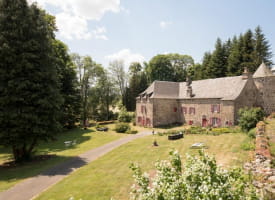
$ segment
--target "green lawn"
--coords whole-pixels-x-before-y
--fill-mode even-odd
[[[125,134],[117,134],[112,131],[104,132],[95,132],[91,129],[85,130],[77,129],[73,129],[75,130],[65,132],[57,135],[57,140],[52,142],[46,143],[41,143],[37,148],[37,154],[43,155],[46,154],[56,155],[52,158],[47,160],[41,161],[31,162],[33,163],[22,164],[15,167],[9,168],[1,166],[4,162],[10,161],[12,157],[10,150],[0,146],[0,192],[7,189],[22,180],[36,175],[41,172],[49,168],[54,165],[64,161],[67,159],[85,152],[89,150],[103,145],[112,141],[120,138],[126,136]],[[75,146],[67,147],[64,144],[65,141],[72,141],[76,140],[77,144]]]
[[[214,154],[219,164],[223,165],[224,167],[241,166],[244,162],[250,158],[248,151],[241,150],[241,143],[249,138],[244,134],[236,133],[217,136],[207,135],[187,135],[184,139],[173,141],[168,141],[166,136],[149,136],[142,138],[136,140],[119,147],[106,155],[76,171],[72,174],[45,192],[40,195],[37,199],[42,200],[68,200],[72,195],[74,199],[91,200],[103,200],[113,198],[118,200],[129,199],[128,193],[133,182],[132,173],[129,168],[129,164],[132,162],[138,162],[144,170],[152,174],[154,173],[153,168],[155,161],[159,159],[167,159],[169,151],[172,149],[178,150],[184,158],[185,154],[188,153],[192,154],[197,153],[197,150],[188,148],[195,142],[204,142],[209,146],[208,153]],[[155,138],[160,146],[158,147],[153,147],[152,143]]]

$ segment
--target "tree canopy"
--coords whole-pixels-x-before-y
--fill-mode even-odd
[[[12,148],[14,157],[17,161],[29,159],[35,147],[40,140],[48,140],[53,138],[55,133],[60,127],[60,108],[62,104],[62,98],[59,91],[60,87],[58,83],[57,70],[55,66],[54,55],[52,48],[52,40],[54,36],[53,30],[46,19],[46,14],[33,4],[30,7],[25,0],[2,0],[0,3],[0,60],[0,137],[0,144]]]

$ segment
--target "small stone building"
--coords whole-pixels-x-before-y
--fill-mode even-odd
[[[154,127],[178,123],[184,124],[206,126],[228,126],[236,124],[238,117],[238,109],[245,107],[262,107],[267,114],[275,111],[275,76],[263,62],[252,77],[249,72],[245,71],[242,76],[227,77],[221,78],[192,81],[188,80],[183,82],[154,81],[148,88],[137,97],[136,104],[136,124],[141,126]]]

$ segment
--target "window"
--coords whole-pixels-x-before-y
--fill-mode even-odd
[[[193,120],[189,120],[189,125],[193,125]]]
[[[189,110],[189,114],[195,114],[195,108],[194,107],[190,107]]]
[[[177,108],[175,106],[174,108],[174,112],[177,112]]]
[[[146,106],[143,106],[142,104],[141,109],[141,113],[145,113],[146,115],[147,111]]]
[[[214,104],[216,105],[211,105],[211,112],[214,113],[220,113],[220,105],[218,104]]]
[[[151,121],[150,118],[146,118],[146,126],[150,126],[151,125]]]
[[[211,122],[210,122],[212,126],[216,127],[221,125],[221,121],[220,118],[213,117],[212,119],[211,117]]]
[[[181,111],[183,114],[187,114],[187,108],[185,107],[181,107]]]

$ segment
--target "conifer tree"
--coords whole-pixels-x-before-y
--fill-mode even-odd
[[[235,35],[232,40],[231,49],[228,58],[227,72],[227,76],[233,76],[240,75],[242,73],[240,65],[241,65],[241,48],[240,43],[241,45],[242,36],[239,37],[239,41]]]
[[[207,70],[207,73],[210,79],[211,78],[224,77],[226,73],[226,65],[227,61],[226,58],[226,54],[225,49],[220,38],[218,38],[216,42],[215,49],[211,57],[211,62],[210,60],[209,66]]]
[[[243,36],[241,41],[240,39],[241,50],[241,54],[242,60],[240,68],[242,72],[244,68],[246,68],[251,72],[253,73],[257,69],[255,65],[254,64],[253,57],[254,47],[253,34],[251,30],[248,30]]]
[[[28,6],[26,0],[1,0],[0,3],[0,95],[0,145],[12,148],[15,161],[20,161],[30,159],[36,145],[42,140],[46,141],[53,138],[60,126],[59,121],[59,112],[62,99],[60,95],[56,69],[54,65],[51,39],[53,35],[53,33],[46,20],[45,13],[43,12],[34,5]]]
[[[265,37],[265,35],[263,34],[261,29],[259,25],[258,27],[256,27],[254,35],[254,46],[253,59],[255,64],[254,65],[256,69],[262,62],[264,62],[269,66],[273,65],[272,60],[272,54],[270,45]]]

